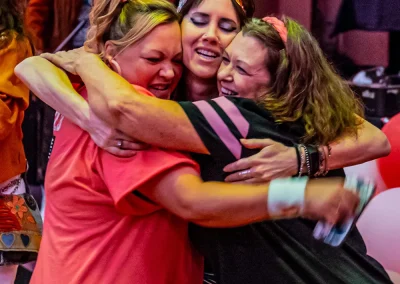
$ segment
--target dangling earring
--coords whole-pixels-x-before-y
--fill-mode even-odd
[[[118,62],[113,59],[109,60],[109,62],[115,72],[117,72],[120,76],[122,73],[121,69],[120,67],[118,63]]]

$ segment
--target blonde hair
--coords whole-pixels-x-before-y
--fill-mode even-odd
[[[97,0],[90,14],[90,21],[91,25],[89,29],[85,46],[86,50],[93,53],[99,54],[102,59],[104,59],[105,43],[109,40],[117,49],[120,53],[125,48],[141,40],[159,25],[170,23],[181,20],[173,4],[165,0],[130,0],[123,2],[120,0]]]

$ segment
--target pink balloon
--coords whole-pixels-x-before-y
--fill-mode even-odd
[[[357,226],[366,244],[368,254],[376,259],[388,270],[398,273],[400,273],[400,187],[382,192],[372,200],[358,221]]]

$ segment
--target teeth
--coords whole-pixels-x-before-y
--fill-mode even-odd
[[[238,94],[236,93],[238,92],[234,92],[223,87],[221,87],[221,91],[223,94],[229,96]]]
[[[218,56],[216,53],[206,50],[202,49],[198,49],[197,52],[198,53],[201,55],[202,55],[215,58]]]

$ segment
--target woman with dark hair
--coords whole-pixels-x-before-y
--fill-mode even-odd
[[[18,260],[18,256],[9,252],[13,250],[23,251],[15,238],[20,237],[17,233],[21,227],[21,222],[25,222],[28,215],[28,210],[24,201],[19,195],[26,192],[24,181],[21,176],[26,170],[26,161],[24,149],[22,142],[22,123],[24,116],[24,112],[27,108],[29,103],[29,89],[15,76],[14,71],[15,66],[28,57],[32,55],[31,45],[24,33],[23,24],[23,15],[26,1],[18,0],[5,0],[0,2],[0,100],[0,184],[1,204],[0,209],[2,213],[0,223],[0,283],[14,283],[18,264],[35,259],[27,259],[23,257]],[[15,200],[6,201],[12,193]],[[15,209],[6,210],[8,204]]]

